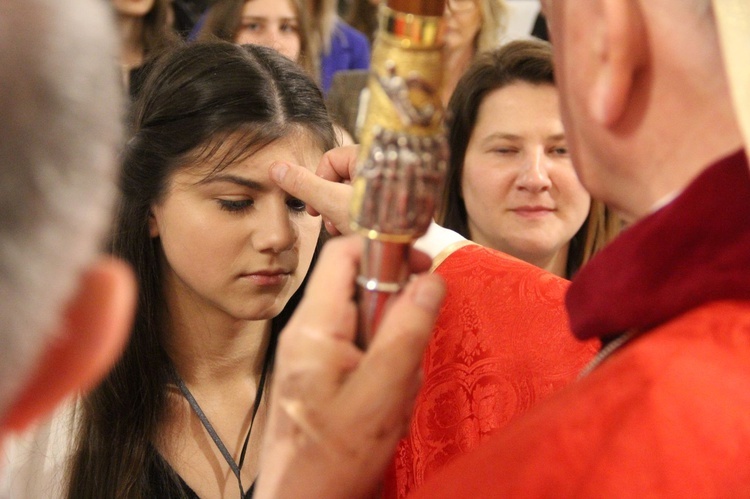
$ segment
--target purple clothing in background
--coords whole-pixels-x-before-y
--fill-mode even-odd
[[[332,34],[331,49],[329,53],[321,55],[321,85],[323,92],[327,94],[331,86],[333,75],[336,71],[355,69],[369,69],[370,61],[370,48],[366,36],[339,19],[336,23]]]

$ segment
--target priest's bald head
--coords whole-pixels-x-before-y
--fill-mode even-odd
[[[566,131],[579,177],[594,196],[608,203],[627,218],[639,218],[675,196],[712,162],[741,148],[743,142],[723,61],[722,45],[715,11],[710,0],[543,0],[552,39]],[[717,4],[733,3],[737,0],[717,0]]]
[[[123,264],[97,257],[114,200],[117,171],[117,152],[121,139],[121,115],[122,91],[115,63],[117,55],[116,37],[107,2],[100,0],[26,0],[0,3],[0,209],[0,389],[0,441],[8,431],[19,429],[47,412],[69,392],[90,386],[110,365],[119,352],[129,326],[134,287],[131,274]]]

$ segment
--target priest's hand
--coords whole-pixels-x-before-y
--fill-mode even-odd
[[[307,203],[309,213],[315,216],[322,214],[327,231],[333,235],[347,234],[351,233],[349,222],[349,209],[352,193],[352,188],[345,184],[350,180],[356,166],[358,146],[347,146],[336,148],[326,153],[321,160],[315,174],[301,166],[284,163],[277,163],[271,167],[271,177],[274,182],[291,195]]]
[[[281,335],[272,389],[270,414],[262,452],[260,473],[255,498],[291,498],[304,497],[343,498],[366,497],[374,492],[399,440],[406,431],[414,400],[421,382],[420,366],[423,353],[445,292],[442,280],[436,275],[425,274],[416,276],[392,303],[367,351],[363,352],[354,345],[357,324],[357,306],[354,300],[356,277],[364,243],[358,238],[347,237],[334,240],[326,244],[301,303]],[[419,272],[429,268],[430,258],[416,251],[410,256],[412,271]]]
[[[338,147],[326,152],[323,156],[316,170],[317,175],[330,181],[337,182],[343,182],[350,181],[353,177],[357,164],[357,160],[359,153],[359,146],[355,145]]]

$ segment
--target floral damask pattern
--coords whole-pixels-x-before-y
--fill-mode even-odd
[[[448,285],[448,295],[435,327],[434,336],[426,351],[423,366],[425,379],[415,407],[408,436],[400,442],[384,488],[384,497],[404,497],[435,471],[456,457],[476,447],[481,441],[544,398],[573,380],[582,367],[592,358],[599,346],[598,342],[581,343],[574,339],[569,329],[563,301],[569,282],[511,257],[477,245],[471,244],[454,251],[435,271],[444,277]]]

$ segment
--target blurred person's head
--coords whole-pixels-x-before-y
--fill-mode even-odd
[[[235,43],[244,44],[254,44],[273,48],[293,61],[299,61],[301,46],[299,16],[290,1],[266,0],[250,0],[243,5],[241,26],[235,37]]]
[[[445,21],[445,50],[450,51],[469,49],[476,53],[494,49],[498,47],[507,22],[508,9],[504,0],[447,0],[444,17]]]
[[[316,78],[318,73],[317,66],[317,59],[311,48],[311,35],[310,20],[302,0],[216,0],[211,6],[198,38],[204,41],[218,39],[240,44],[250,43],[273,48],[302,66],[312,78]]]
[[[518,41],[480,56],[463,76],[453,95],[448,108],[449,141],[451,152],[441,219],[444,225],[481,244],[504,252],[564,277],[569,277],[617,232],[618,224],[601,203],[595,202],[579,182],[568,153],[566,137],[561,120],[550,46],[544,42]]]
[[[708,165],[740,148],[742,142],[732,106],[711,0],[613,1],[580,2],[545,0],[543,6],[550,30],[555,58],[557,84],[560,92],[562,114],[573,160],[579,177],[591,194],[631,219],[640,218],[681,191]]]
[[[129,326],[134,292],[132,276],[125,266],[97,255],[111,218],[121,138],[122,98],[116,65],[117,42],[109,5],[99,0],[27,0],[23,2],[4,2],[0,8],[0,113],[3,117],[0,127],[0,311],[3,325],[0,335],[0,421],[3,433],[21,428],[52,409],[66,394],[91,387],[119,354]]]

